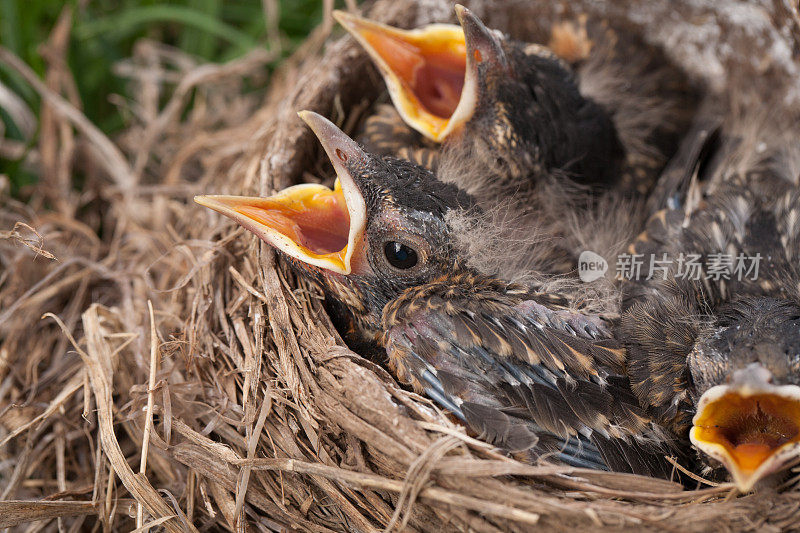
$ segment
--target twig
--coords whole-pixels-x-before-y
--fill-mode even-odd
[[[263,303],[268,304],[269,302],[265,296],[254,288],[254,287],[246,282],[241,274],[231,265],[228,270],[232,276],[235,281],[239,284],[249,293],[263,302]]]
[[[260,411],[254,427],[250,428],[247,445],[247,455],[248,459],[255,457],[257,446],[267,418],[271,410],[270,408],[271,404],[269,400],[269,389],[265,389],[265,399],[261,403]],[[241,471],[239,481],[237,484],[234,518],[235,523],[239,524],[243,520],[242,511],[244,504],[251,471],[249,467],[245,466]]]
[[[270,51],[276,54],[276,57],[279,57],[282,49],[279,26],[280,18],[280,8],[277,0],[262,0],[262,9],[264,14],[267,37],[267,41],[269,44]]]
[[[389,522],[384,529],[386,533],[390,532],[401,515],[404,505],[407,509],[405,515],[399,526],[398,531],[404,531],[411,516],[413,506],[420,492],[429,479],[432,471],[437,463],[446,453],[459,445],[460,440],[452,436],[445,436],[437,440],[416,459],[410,466],[404,483],[404,487],[400,494],[396,503],[396,508]]]
[[[34,114],[27,105],[25,101],[0,81],[0,108],[3,108],[11,117],[17,127],[23,135],[24,139],[29,141],[35,133],[36,129],[36,118]]]
[[[711,481],[704,478],[690,471],[678,463],[676,459],[672,457],[667,456],[666,459],[669,462],[676,468],[683,473],[692,479],[701,483],[714,487],[719,487],[725,485],[730,485],[730,483],[726,483],[724,484]]]
[[[82,370],[67,382],[59,394],[52,400],[48,406],[42,413],[26,423],[21,425],[8,434],[0,443],[0,448],[19,435],[26,431],[31,427],[47,419],[58,411],[74,393],[82,388],[84,380],[85,372]]]
[[[11,231],[0,231],[0,240],[7,239],[15,241],[27,247],[37,254],[52,260],[58,260],[54,255],[43,248],[44,240],[41,234],[36,229],[29,225],[20,221],[17,221]],[[21,233],[17,230],[24,227],[36,235],[38,243],[34,241],[34,239],[23,237]]]
[[[112,531],[112,521],[115,514],[113,510],[113,498],[115,473],[113,464],[109,461],[108,466],[109,467],[108,478],[104,503],[104,519],[103,521],[104,531],[108,532]],[[102,446],[98,446],[98,450],[102,450]]]
[[[315,475],[364,488],[383,490],[400,493],[404,490],[406,484],[401,481],[390,479],[377,475],[349,471],[316,463],[312,463],[288,459],[260,459],[253,462],[253,470],[276,470]],[[534,525],[539,521],[540,515],[535,513],[492,502],[486,500],[458,494],[438,487],[429,487],[419,491],[419,498],[426,499],[468,509],[485,514],[498,516],[524,523]]]
[[[145,423],[142,440],[142,447],[139,472],[142,476],[146,476],[147,457],[148,457],[150,437],[153,425],[154,394],[158,363],[158,338],[155,323],[152,301],[148,300],[148,308],[150,317],[151,339],[150,364],[148,386],[148,394]],[[137,502],[137,529],[143,528],[143,508],[141,502]]]
[[[0,529],[8,528],[30,522],[35,522],[41,520],[46,520],[58,517],[64,517],[87,514],[92,514],[96,512],[96,506],[93,502],[79,501],[1,501],[0,506]]]

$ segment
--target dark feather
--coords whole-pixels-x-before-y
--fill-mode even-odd
[[[510,451],[522,451],[530,449],[536,445],[538,438],[527,426],[524,421],[510,416],[498,409],[472,402],[464,402],[460,407],[469,426],[477,432],[479,438]]]
[[[593,441],[600,434],[604,453],[603,468],[641,473],[665,472],[664,453],[670,449],[662,434],[644,415],[624,376],[620,374],[620,347],[594,319],[564,308],[542,306],[523,292],[499,291],[492,285],[492,298],[484,297],[482,279],[474,276],[459,278],[472,288],[448,286],[449,299],[427,289],[415,288],[414,294],[391,303],[384,316],[392,316],[394,326],[388,326],[385,343],[390,359],[402,356],[404,365],[422,381],[439,380],[435,387],[440,403],[458,407],[469,427],[482,438],[502,448],[514,451],[531,448],[534,456],[552,453],[577,463],[591,462],[582,449],[601,454]],[[451,297],[462,293],[470,295],[467,300]],[[425,294],[427,304],[419,301],[419,294]],[[492,311],[481,312],[484,306]]]

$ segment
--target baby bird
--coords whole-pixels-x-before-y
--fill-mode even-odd
[[[699,118],[697,129],[665,175],[676,195],[660,195],[667,208],[655,214],[630,252],[646,265],[652,261],[663,267],[652,279],[627,282],[627,309],[618,334],[628,349],[628,371],[634,391],[650,415],[697,448],[707,475],[722,477],[726,471],[742,493],[776,480],[800,459],[800,147],[798,125],[767,112],[739,112]]]
[[[451,184],[441,182],[429,171],[408,161],[371,155],[328,120],[312,112],[300,113],[320,141],[338,177],[332,190],[317,184],[296,185],[267,198],[200,196],[194,200],[231,218],[280,251],[294,268],[323,287],[331,314],[341,326],[348,341],[383,349],[396,377],[450,411],[478,436],[505,450],[529,454],[531,459],[545,456],[575,466],[669,477],[672,468],[663,455],[674,453],[667,435],[642,412],[624,374],[624,353],[601,318],[571,309],[568,298],[491,276],[471,266],[456,222],[481,210],[471,196]]]
[[[410,151],[407,145],[414,140],[388,119],[384,110],[367,126],[368,147],[383,153],[399,154],[427,167],[441,170],[439,178],[455,181],[461,188],[478,195],[488,193],[498,196],[529,189],[550,176],[590,185],[609,186],[619,178],[624,155],[623,148],[609,113],[591,99],[582,96],[571,68],[546,47],[512,41],[489,29],[466,8],[457,4],[456,12],[461,25],[435,24],[414,30],[399,30],[343,12],[335,12],[336,19],[362,44],[382,73],[394,105],[404,122],[434,143],[443,143],[442,153],[433,145]]]

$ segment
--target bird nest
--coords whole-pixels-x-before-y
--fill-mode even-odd
[[[40,140],[25,161],[41,175],[26,205],[0,195],[0,528],[37,521],[37,528],[127,530],[145,526],[169,530],[438,531],[521,531],[535,525],[556,531],[579,528],[705,530],[711,522],[719,529],[754,530],[796,528],[800,491],[735,497],[730,486],[700,483],[694,491],[665,480],[517,461],[474,439],[430,401],[399,385],[383,367],[348,350],[327,317],[319,290],[296,277],[268,246],[190,200],[199,193],[264,194],[299,181],[320,180],[330,176],[313,136],[294,114],[303,108],[318,111],[352,133],[384,93],[382,80],[349,37],[329,38],[331,23],[326,21],[268,80],[267,67],[276,51],[258,50],[224,65],[204,65],[156,42],[143,41],[115,73],[130,80],[130,93],[116,99],[129,123],[122,135],[110,141],[86,120],[69,88],[72,78],[63,61],[69,16],[62,19],[45,47],[48,69],[44,83],[9,52],[0,49],[0,61],[26,79],[42,97]],[[723,93],[735,75],[771,90],[797,83],[797,14],[787,2],[591,2],[474,1],[465,3],[488,23],[519,38],[546,43],[564,29],[581,36],[584,27],[609,27],[642,40],[642,54],[658,51],[703,91]],[[370,17],[407,27],[454,18],[451,4],[443,0],[379,0],[365,9]],[[73,172],[85,177],[80,193],[71,188]]]

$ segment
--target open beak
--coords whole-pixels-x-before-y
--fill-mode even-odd
[[[781,470],[800,455],[800,387],[793,385],[776,386],[761,380],[755,381],[751,379],[738,383],[735,378],[733,384],[712,387],[701,396],[690,434],[691,441],[700,450],[722,463],[741,492],[751,491],[756,483],[771,474]]]
[[[478,64],[498,55],[505,62],[504,53],[496,37],[466,8],[457,4],[456,11],[462,27],[449,24],[434,24],[414,30],[401,30],[340,11],[334,11],[334,17],[347,29],[369,54],[383,75],[394,105],[406,123],[433,141],[440,142],[471,118],[478,102]]]
[[[195,197],[196,202],[231,218],[269,244],[301,262],[344,275],[351,274],[351,261],[361,242],[366,224],[366,204],[359,188],[348,169],[347,161],[365,157],[362,148],[328,120],[313,112],[303,111],[298,114],[312,129],[322,144],[336,171],[337,177],[333,190],[318,184],[300,184],[285,189],[268,198],[213,195]]]

